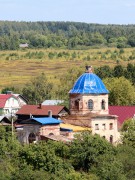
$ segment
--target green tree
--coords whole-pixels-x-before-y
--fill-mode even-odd
[[[134,85],[135,85],[135,65],[134,65],[130,63],[128,63],[127,68],[125,71],[125,76],[126,78],[131,80]]]
[[[123,36],[121,38],[120,36],[117,40],[117,46],[118,48],[122,48],[126,47],[127,43],[127,38]]]
[[[123,144],[124,144],[135,147],[135,119],[130,119],[126,121],[125,121],[122,127],[122,140]]]
[[[116,65],[118,66],[115,66],[113,71],[114,77],[119,77],[124,76],[124,68],[120,65]]]
[[[9,91],[12,91],[14,93],[19,93],[20,91],[20,89],[13,86],[9,87],[6,87],[3,89],[1,91],[2,94],[6,94],[8,90]]]
[[[109,91],[110,92],[109,95],[109,104],[112,105],[135,105],[135,89],[131,82],[125,78],[123,77],[119,77],[121,78],[107,78],[103,80],[105,85],[106,85],[106,87]]]
[[[129,145],[130,144],[120,144],[119,146],[118,144],[117,150],[117,154],[116,158],[120,160],[119,161],[123,164],[124,175],[125,173],[126,179],[133,179],[131,180],[135,179],[135,170],[134,172],[135,166],[135,149],[134,147]]]
[[[44,73],[43,73],[38,76],[34,78],[32,78],[30,82],[26,84],[22,91],[22,94],[28,99],[29,103],[30,104],[34,104],[41,103],[46,99],[50,99],[51,97],[51,92],[53,87],[52,83],[50,83]]]
[[[135,33],[133,33],[133,35],[132,33],[128,39],[128,44],[133,47],[135,47]]]
[[[71,160],[74,167],[79,170],[82,169],[85,171],[89,171],[98,164],[98,159],[99,157],[105,155],[103,154],[108,154],[113,155],[114,151],[114,147],[108,142],[104,139],[100,137],[97,135],[93,135],[88,132],[85,132],[81,134],[78,134],[72,143],[71,148],[70,155],[71,153]]]
[[[69,68],[67,72],[68,73],[66,73],[62,76],[60,78],[60,87],[62,88],[59,88],[59,86],[56,87],[55,96],[57,99],[63,99],[64,101],[64,105],[68,107],[69,98],[69,94],[68,93],[74,84],[76,80],[82,73],[82,68],[74,67],[70,68]]]
[[[101,79],[109,77],[112,77],[113,76],[112,71],[112,69],[107,65],[100,67],[95,69],[95,74],[101,78]]]
[[[92,169],[92,173],[93,172],[102,180],[102,179],[107,180],[126,180],[125,174],[122,162],[116,157],[116,154],[112,153],[113,154],[106,153],[104,154],[98,158],[98,162],[97,166],[96,166]]]

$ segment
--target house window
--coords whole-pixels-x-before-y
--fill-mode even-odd
[[[110,139],[110,143],[113,143],[113,136],[111,134]]]
[[[90,99],[88,102],[88,109],[93,110],[93,100]]]
[[[95,130],[99,130],[99,124],[95,124]]]
[[[109,129],[112,130],[113,128],[113,123],[110,123],[109,125]]]
[[[106,124],[102,124],[102,129],[105,130],[106,128]]]
[[[36,135],[34,133],[30,133],[28,139],[30,144],[31,143],[34,141],[36,141]]]
[[[9,109],[5,109],[4,112],[4,114],[8,114],[9,113]]]
[[[105,110],[105,100],[102,100],[101,105],[101,109],[104,110]]]

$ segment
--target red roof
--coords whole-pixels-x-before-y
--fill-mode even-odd
[[[118,120],[119,124],[121,124],[122,125],[124,121],[130,118],[134,118],[133,117],[135,114],[135,106],[109,106],[109,114],[113,115],[117,115],[118,116]]]
[[[4,108],[6,102],[9,98],[13,96],[12,94],[0,94],[0,108]]]
[[[25,105],[19,110],[18,110],[16,114],[19,115],[31,115],[29,114],[36,115],[40,115],[44,116],[48,115],[48,111],[50,110],[52,111],[52,115],[57,115],[65,108],[64,106],[52,105],[41,105],[41,109],[39,105]]]

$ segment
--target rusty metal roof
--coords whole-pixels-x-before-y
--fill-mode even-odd
[[[47,116],[48,116],[48,112],[51,111],[52,111],[52,115],[56,115],[55,116],[59,114],[60,112],[64,110],[67,111],[68,111],[64,106],[52,105],[25,105],[19,110],[18,110],[16,114],[19,115],[30,115],[30,114],[34,116],[34,115],[38,116],[36,115]]]

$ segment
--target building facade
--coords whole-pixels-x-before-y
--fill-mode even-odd
[[[108,96],[109,92],[102,81],[97,75],[92,72],[92,68],[91,66],[87,66],[86,68],[86,72],[79,77],[72,88],[69,93],[70,109],[70,116],[64,122],[79,125],[80,125],[81,122],[81,126],[90,127],[92,130],[92,134],[98,134],[102,137],[106,139],[110,142],[113,143],[117,143],[119,140],[119,135],[117,122],[119,118],[115,115],[111,115],[109,114],[108,105]]]

